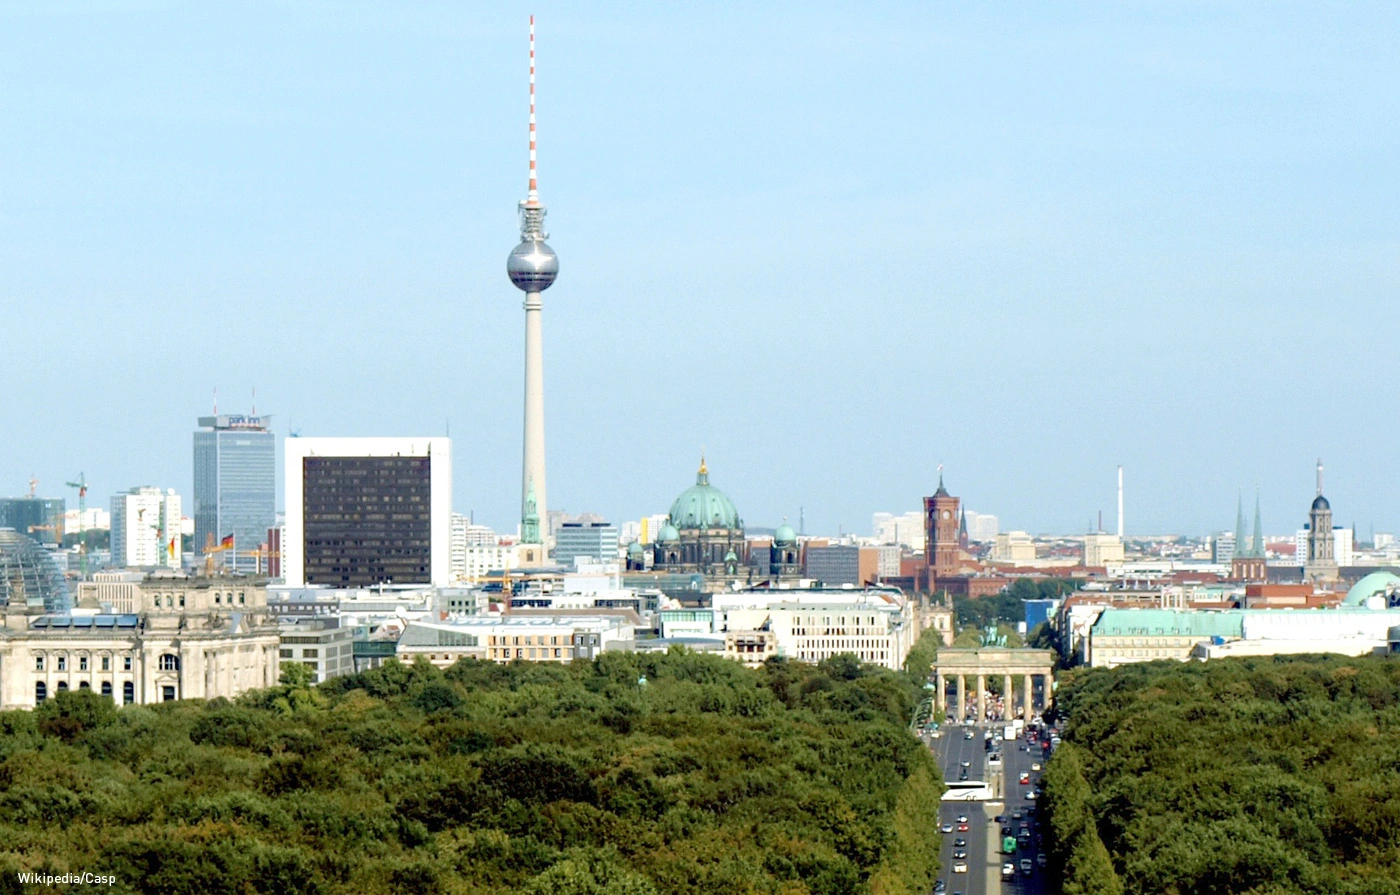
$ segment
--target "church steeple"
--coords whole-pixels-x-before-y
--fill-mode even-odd
[[[1251,557],[1263,559],[1265,556],[1264,536],[1263,534],[1259,492],[1256,488],[1256,504],[1254,518],[1253,540],[1251,546]]]

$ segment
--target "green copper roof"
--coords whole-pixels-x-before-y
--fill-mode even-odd
[[[732,529],[742,528],[735,506],[726,494],[709,484],[707,467],[702,457],[696,484],[685,491],[675,500],[670,511],[670,523],[679,529],[721,528]]]
[[[1093,634],[1111,636],[1156,635],[1172,635],[1202,637],[1217,636],[1239,638],[1243,636],[1243,615],[1238,610],[1204,611],[1186,611],[1155,609],[1111,609],[1105,609],[1093,627]]]

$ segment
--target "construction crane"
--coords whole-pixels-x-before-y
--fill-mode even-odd
[[[76,482],[66,482],[67,487],[78,489],[79,507],[79,530],[81,543],[80,548],[80,567],[82,580],[86,580],[87,574],[87,553],[88,555],[85,520],[87,485],[84,473],[80,472]]]
[[[56,519],[54,524],[46,525],[29,525],[27,531],[31,534],[42,531],[47,531],[52,532],[56,544],[60,550],[62,546],[63,534],[62,519]]]

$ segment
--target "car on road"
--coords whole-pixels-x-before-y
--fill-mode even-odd
[[[961,814],[956,817],[956,821],[961,824],[969,823],[969,818],[966,814]]]
[[[959,774],[958,778],[959,782],[963,782],[968,780],[968,774],[966,770],[962,770]]]
[[[967,859],[967,854],[965,850],[955,850],[952,856],[954,860]]]
[[[1030,775],[1028,772],[1024,772],[1019,775],[1019,782],[1024,785],[1029,784],[1030,780]]]
[[[1035,859],[1038,867],[1043,868],[1047,866],[1047,859],[1045,853],[1038,853]]]
[[[962,760],[959,765],[963,768],[970,768],[971,764],[970,760]]]
[[[1011,816],[1013,820],[1019,821],[1024,817],[1024,813],[1019,808],[1013,811]]]
[[[1033,763],[1031,766],[1031,771],[1038,772],[1042,770],[1042,767],[1040,763]]]
[[[1003,880],[1014,878],[1016,870],[1015,865],[1009,862],[1003,864],[1001,873]]]
[[[1023,875],[1030,875],[1032,872],[1032,862],[1028,859],[1022,859],[1020,862],[1020,869]]]
[[[968,870],[968,865],[964,861],[960,861],[953,864],[952,871],[955,873],[967,874]]]
[[[969,825],[966,823],[959,823],[957,827],[958,832],[969,832]]]
[[[959,848],[966,847],[967,843],[965,839],[961,837],[954,839],[954,846]]]
[[[952,833],[953,831],[953,825],[950,823],[943,823],[940,828],[941,832],[945,834]]]
[[[935,895],[943,895],[946,891],[946,882],[941,879],[936,881],[933,891]]]
[[[972,740],[974,737],[973,732],[969,730],[965,730],[963,735],[964,740]]]
[[[1024,799],[1034,801],[1037,797],[1036,792],[1033,790],[1027,790],[1025,793]]]

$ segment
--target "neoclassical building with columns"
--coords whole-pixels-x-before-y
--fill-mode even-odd
[[[276,684],[279,674],[279,633],[268,614],[264,581],[246,578],[149,577],[137,580],[127,576],[80,586],[77,608],[61,612],[35,612],[32,607],[6,605],[3,626],[0,630],[0,709],[32,708],[60,691],[87,689],[112,697],[117,706],[193,698],[234,697],[246,691]]]

